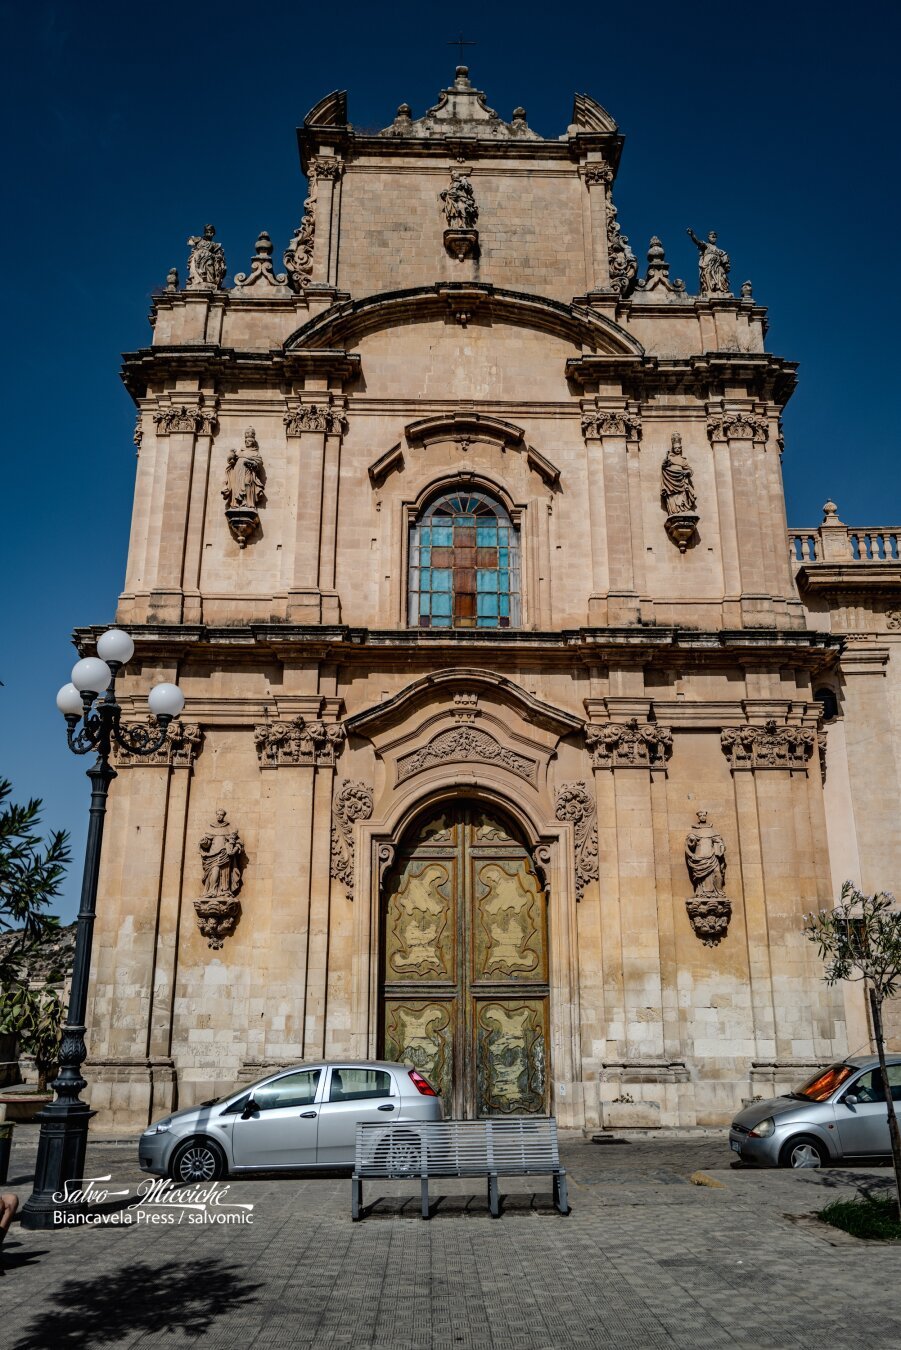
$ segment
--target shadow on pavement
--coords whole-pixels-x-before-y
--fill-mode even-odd
[[[65,1346],[70,1350],[90,1350],[94,1346],[115,1345],[136,1332],[155,1332],[167,1327],[195,1340],[207,1335],[216,1319],[227,1317],[256,1299],[256,1291],[262,1286],[245,1281],[235,1267],[214,1257],[155,1266],[140,1262],[116,1272],[104,1271],[91,1278],[67,1280],[44,1301],[31,1326],[14,1342],[8,1342],[9,1350],[47,1350],[48,1346]]]

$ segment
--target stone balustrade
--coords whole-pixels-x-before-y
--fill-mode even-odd
[[[901,525],[888,526],[848,527],[840,521],[834,503],[828,501],[824,508],[824,521],[817,527],[790,529],[788,533],[790,561],[796,568],[814,563],[901,563]]]

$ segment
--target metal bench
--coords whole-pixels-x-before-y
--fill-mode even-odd
[[[430,1218],[429,1180],[441,1177],[487,1177],[489,1209],[492,1217],[500,1217],[499,1177],[550,1174],[553,1178],[553,1201],[562,1214],[569,1214],[565,1169],[560,1164],[556,1122],[553,1118],[520,1117],[469,1121],[358,1123],[356,1129],[356,1156],[352,1184],[352,1217],[355,1222],[363,1217],[363,1179],[421,1179],[421,1217]]]

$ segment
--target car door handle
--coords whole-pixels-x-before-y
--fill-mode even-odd
[[[318,1112],[314,1111],[305,1111],[300,1113],[300,1118],[315,1118]]]
[[[380,1105],[377,1109],[384,1112],[393,1111],[395,1108],[393,1104],[383,1104],[385,1105]]]

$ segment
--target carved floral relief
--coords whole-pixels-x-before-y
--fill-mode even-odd
[[[163,745],[154,753],[149,755],[132,755],[124,744],[117,742],[113,744],[114,761],[117,768],[144,767],[191,767],[203,740],[203,732],[197,724],[186,723],[175,717],[168,725]],[[148,714],[146,721],[126,724],[125,729],[130,740],[136,744],[149,744],[157,739],[159,732],[157,718],[152,714]]]
[[[672,752],[672,733],[670,729],[655,723],[640,723],[634,718],[624,724],[615,723],[587,724],[584,733],[586,746],[591,754],[592,768],[647,767],[657,764],[664,764]]]
[[[811,727],[796,725],[781,725],[769,718],[762,727],[750,725],[724,728],[721,733],[721,745],[732,769],[789,769],[806,771],[814,749],[818,744],[816,731]]]
[[[492,736],[483,730],[464,724],[439,733],[427,745],[416,751],[400,757],[397,768],[397,782],[401,783],[413,775],[431,767],[454,761],[474,761],[498,764],[530,782],[534,781],[537,766],[534,760],[504,747]]]
[[[333,803],[333,821],[332,825],[330,875],[344,885],[348,900],[353,900],[354,874],[354,851],[353,826],[356,821],[369,819],[373,809],[373,791],[364,782],[344,779],[336,794]]]
[[[333,765],[346,737],[344,727],[339,723],[326,723],[317,719],[308,721],[301,715],[289,721],[265,722],[254,726],[254,740],[261,769],[269,769],[306,764],[322,767]]]
[[[597,821],[595,801],[584,781],[560,785],[555,797],[555,815],[558,820],[572,822],[574,827],[576,892],[577,901],[581,901],[585,888],[590,882],[598,879],[599,874]]]

